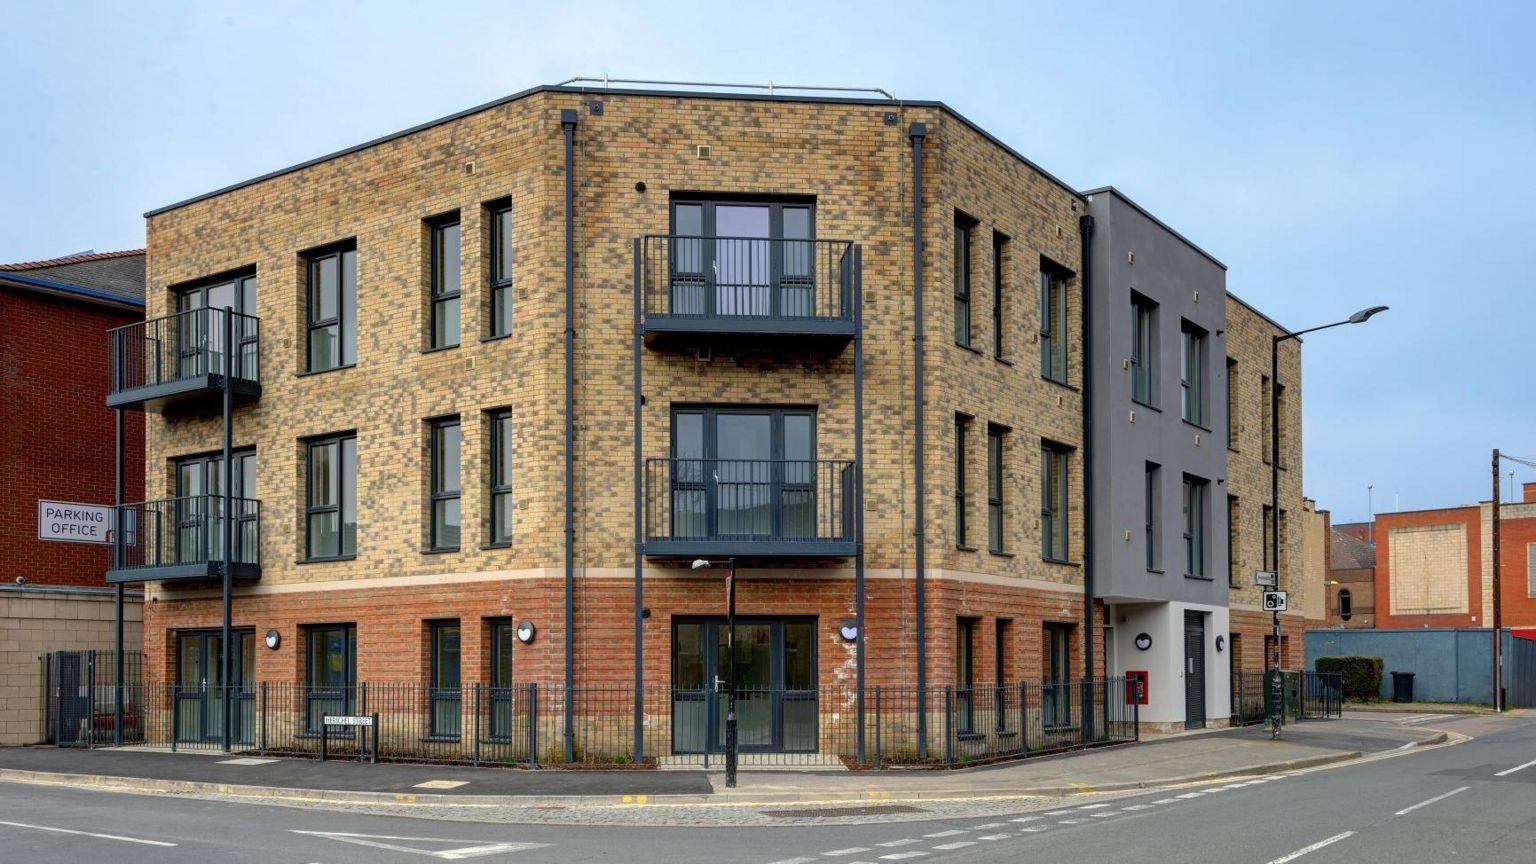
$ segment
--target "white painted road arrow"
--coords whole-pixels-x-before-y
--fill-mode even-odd
[[[351,844],[437,858],[443,860],[456,860],[544,848],[552,844],[526,842],[520,843],[471,841],[451,839],[350,833],[293,830],[292,833],[323,838]],[[472,844],[449,849],[427,849],[399,844],[402,842],[441,844]]]

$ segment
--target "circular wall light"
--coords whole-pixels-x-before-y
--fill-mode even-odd
[[[842,622],[839,629],[839,636],[846,642],[854,642],[859,638],[860,633],[856,620],[849,619]]]
[[[1224,636],[1218,635],[1215,640],[1215,646],[1217,651],[1220,652],[1224,649],[1225,643]]]
[[[281,633],[276,629],[270,629],[266,632],[264,641],[267,648],[274,650],[280,646],[281,642]]]
[[[1152,637],[1146,633],[1140,633],[1135,638],[1135,646],[1138,650],[1147,651],[1152,645]]]
[[[536,633],[536,629],[534,625],[531,621],[525,619],[518,624],[515,635],[519,642],[525,644],[529,644],[534,640]]]

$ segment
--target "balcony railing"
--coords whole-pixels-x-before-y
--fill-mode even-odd
[[[641,238],[637,246],[643,305],[643,328],[653,345],[657,337],[711,334],[752,335],[828,340],[839,346],[854,336],[856,295],[859,282],[859,249],[849,241],[652,235]]]
[[[259,355],[259,318],[223,308],[202,307],[109,330],[110,374],[107,406],[117,408],[141,406],[154,411],[174,402],[208,396],[220,392],[227,373],[238,397],[253,397],[260,394]]]
[[[651,458],[645,464],[645,554],[655,556],[733,555],[767,557],[843,557],[855,554],[855,514],[856,470],[853,462],[822,460],[750,460]]]
[[[232,519],[225,518],[225,499],[219,494],[208,494],[117,505],[114,529],[122,531],[122,556],[108,572],[108,582],[191,580],[223,576],[225,532],[232,529],[232,576],[237,579],[259,579],[260,502],[254,499],[232,498]]]

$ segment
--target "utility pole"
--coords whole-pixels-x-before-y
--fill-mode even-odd
[[[1496,712],[1501,713],[1503,706],[1501,607],[1501,592],[1500,529],[1501,513],[1500,490],[1500,449],[1494,448],[1492,454],[1491,552],[1492,566],[1491,574],[1493,643],[1492,647],[1493,667],[1493,693]]]

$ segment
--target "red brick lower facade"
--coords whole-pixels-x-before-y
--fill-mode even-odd
[[[1265,653],[1273,633],[1273,614],[1260,611],[1234,609],[1230,609],[1231,661],[1234,669],[1246,672],[1262,672],[1268,664]],[[1304,662],[1304,639],[1308,622],[1300,616],[1281,615],[1281,668],[1289,670],[1301,669]]]

